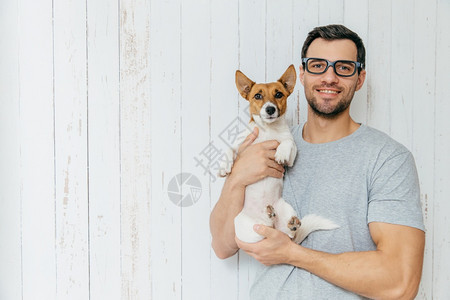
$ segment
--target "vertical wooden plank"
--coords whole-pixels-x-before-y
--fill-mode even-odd
[[[450,52],[450,34],[448,30],[450,25],[450,21],[448,17],[450,13],[450,1],[438,0],[436,10],[437,14],[436,19],[436,41],[435,64],[436,68],[435,85],[435,115],[434,138],[435,155],[434,162],[434,179],[433,224],[433,244],[429,243],[427,246],[432,254],[432,275],[428,272],[423,273],[424,277],[432,276],[433,279],[432,286],[423,284],[422,292],[428,296],[423,299],[444,299],[450,295],[450,261],[447,256],[450,252],[450,230],[448,214],[450,210],[450,205],[448,198],[450,194],[450,157],[447,152],[450,148],[450,120],[449,116],[450,108],[447,93],[450,76],[449,74],[450,62],[447,57]],[[424,283],[430,284],[430,278],[425,278]],[[426,263],[431,263],[429,259]],[[425,55],[422,59],[426,59]]]
[[[301,1],[293,1],[293,13],[294,55],[294,59],[298,76],[299,74],[301,63],[301,51],[305,40],[309,32],[319,25],[319,3],[315,0],[305,0]],[[298,79],[294,93],[291,97],[290,104],[292,104],[294,99],[297,106],[295,109],[297,122],[298,124],[306,122],[308,105],[305,97],[303,85],[301,83]]]
[[[120,248],[120,164],[119,131],[120,127],[119,110],[119,43],[118,38],[119,18],[118,1],[96,1],[88,0],[87,5],[87,21],[88,109],[89,178],[89,231],[90,251],[89,255],[90,295],[91,299],[120,299],[121,291]]]
[[[211,109],[211,134],[210,141],[223,153],[229,146],[227,139],[222,140],[223,132],[230,129],[235,123],[233,122],[239,114],[238,105],[240,97],[235,84],[235,72],[239,66],[238,57],[239,59],[239,0],[228,1],[212,0],[211,5],[211,79],[210,85]],[[219,260],[211,249],[211,283],[209,299],[237,299],[238,295],[238,288],[237,255],[231,258],[224,260]],[[211,194],[210,209],[213,208],[220,196],[224,180],[220,178],[211,177]],[[248,117],[243,114],[242,119],[245,125],[248,121]],[[217,170],[211,167],[212,176],[216,176]],[[247,104],[243,100],[242,105]]]
[[[402,0],[402,1],[392,1],[392,16],[402,15],[402,18],[392,17],[392,50],[391,67],[390,71],[393,85],[391,89],[391,109],[392,113],[391,120],[391,136],[395,139],[411,149],[412,145],[413,111],[413,98],[414,56],[411,50],[414,46],[414,31],[410,29],[414,27],[414,6],[409,5],[410,1]]]
[[[390,122],[391,118],[390,107],[390,100],[391,78],[390,74],[391,64],[391,5],[390,0],[383,0],[379,1],[369,1],[369,13],[368,40],[366,47],[368,55],[366,60],[368,68],[367,69],[370,74],[366,79],[368,91],[368,103],[367,124],[390,134]]]
[[[147,299],[151,297],[152,284],[151,279],[150,242],[151,184],[151,127],[150,116],[151,112],[150,93],[150,29],[150,2],[142,0],[120,1],[120,130],[121,176],[121,244],[122,299]]]
[[[266,81],[270,82],[278,80],[290,64],[293,63],[293,21],[294,16],[292,14],[293,2],[289,0],[285,0],[281,1],[267,1],[267,8],[266,31]],[[286,119],[291,126],[296,121],[296,108],[295,97],[291,96],[288,101],[288,107],[286,113]]]
[[[22,222],[23,299],[56,299],[55,202],[54,137],[53,86],[53,50],[52,1],[44,0],[39,1],[21,0],[19,4],[19,46],[20,103],[21,174]]]
[[[343,24],[351,30],[357,33],[361,38],[366,46],[368,35],[369,0],[344,0],[343,5]]]
[[[210,242],[209,225],[210,199],[210,178],[196,168],[197,163],[194,158],[199,156],[203,149],[209,145],[210,135],[210,111],[211,107],[210,88],[210,60],[211,46],[210,35],[211,9],[209,1],[188,0],[182,2],[181,10],[181,78],[182,88],[181,92],[182,152],[182,171],[189,173],[196,177],[201,185],[201,194],[197,203],[182,208],[182,243],[181,247],[182,261],[182,276],[183,280],[182,293],[182,299],[208,299],[210,282]],[[190,189],[189,185],[181,185],[181,193],[186,193],[185,188]],[[196,256],[200,259],[191,259]]]
[[[9,1],[3,1],[0,5],[0,33],[2,37],[2,43],[0,59],[1,70],[0,75],[0,136],[1,140],[0,155],[0,181],[2,186],[0,190],[0,263],[2,271],[0,275],[0,299],[22,299],[21,227],[21,186],[19,168],[20,164],[20,129],[19,118],[20,114],[19,99],[18,30],[18,11],[17,2]]]
[[[413,98],[414,104],[412,129],[413,133],[412,142],[412,149],[416,161],[420,182],[422,205],[424,212],[424,219],[426,231],[426,243],[423,273],[423,277],[419,294],[422,298],[426,296],[434,298],[431,292],[433,285],[433,248],[432,248],[434,237],[434,207],[435,199],[434,195],[435,177],[434,167],[435,159],[435,135],[429,133],[435,132],[435,84],[436,66],[435,59],[436,51],[435,47],[436,43],[436,1],[426,1],[418,0],[414,2],[414,46],[413,50],[414,56]],[[431,62],[426,59],[431,57]]]
[[[319,6],[319,11],[318,18],[320,26],[331,24],[342,24],[344,21],[344,0],[319,0],[318,4]]]
[[[278,79],[292,62],[292,54],[293,50],[292,39],[293,32],[292,21],[292,1],[284,0],[282,1],[268,1],[266,9],[266,81],[270,82]]]
[[[150,48],[151,74],[151,108],[151,128],[153,128],[151,155],[152,166],[151,183],[152,188],[151,192],[152,206],[151,215],[152,299],[181,299],[182,280],[181,269],[181,207],[172,202],[168,194],[172,189],[173,182],[177,188],[175,177],[181,173],[181,69],[181,0],[172,0],[170,1],[151,1],[150,34],[151,39]],[[197,260],[197,256],[193,256],[191,259]]]
[[[267,1],[260,1],[255,0],[251,1],[239,1],[239,69],[255,82],[265,82],[267,79],[266,33],[266,9]],[[238,294],[237,299],[248,299],[249,295],[249,290],[253,280],[255,270],[252,264],[252,258],[242,251],[237,255],[231,259],[237,259],[238,265]],[[251,119],[248,110],[248,102],[239,96],[239,118],[246,123]]]
[[[368,0],[345,0],[343,4],[344,6],[344,20],[343,24],[351,30],[357,33],[363,41],[367,53],[368,39],[368,21],[369,17],[368,8]],[[350,109],[351,116],[356,122],[363,123],[367,123],[367,110],[368,104],[367,100],[368,96],[368,81],[366,76],[366,81],[361,89],[355,93]],[[368,56],[366,52],[366,65]],[[366,71],[371,72],[370,68]]]
[[[243,73],[248,75],[251,79],[257,82],[264,82],[266,79],[266,46],[265,42],[266,36],[266,6],[264,1],[239,1],[239,68]]]
[[[67,0],[54,2],[54,73],[55,121],[55,147],[56,205],[57,299],[85,299],[89,297],[89,264],[88,224],[87,129],[86,42],[86,9],[85,2],[75,2]]]

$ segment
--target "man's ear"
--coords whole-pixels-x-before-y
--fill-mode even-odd
[[[237,88],[242,97],[248,100],[249,94],[251,90],[251,89],[255,83],[243,74],[241,71],[237,70],[236,72],[235,79]]]
[[[358,91],[363,86],[366,76],[366,72],[363,68],[358,75],[357,85],[355,90]]]
[[[300,71],[299,76],[300,81],[304,87],[304,77],[305,71],[302,63],[299,68]]]
[[[293,91],[296,83],[296,74],[295,67],[292,65],[291,64],[288,68],[278,81],[283,84],[283,85],[289,93],[290,95]]]

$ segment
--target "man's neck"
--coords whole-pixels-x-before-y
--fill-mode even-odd
[[[303,139],[307,142],[315,144],[324,143],[335,141],[347,136],[351,134],[358,129],[360,125],[352,120],[347,110],[335,118],[331,119],[321,117],[310,111],[308,111],[308,117],[307,121],[304,126],[303,131]]]

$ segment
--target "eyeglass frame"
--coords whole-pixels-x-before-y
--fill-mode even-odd
[[[331,65],[336,75],[342,77],[349,77],[353,76],[356,72],[357,69],[359,73],[363,68],[364,70],[364,64],[356,61],[346,60],[337,60],[333,62],[323,58],[308,57],[310,58],[302,58],[302,63],[306,71],[310,73],[310,74],[317,75],[323,74],[328,71],[327,70]],[[354,63],[356,67],[354,71],[351,75],[344,75],[338,74],[334,65],[339,62]],[[309,70],[307,63],[309,59],[315,59],[325,61],[327,62],[327,65],[324,71],[320,73],[314,73]]]

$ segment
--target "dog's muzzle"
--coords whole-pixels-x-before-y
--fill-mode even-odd
[[[260,115],[263,120],[268,123],[270,123],[276,120],[279,116],[279,111],[275,104],[274,104],[270,102],[266,102],[268,103],[264,104],[260,111]]]

